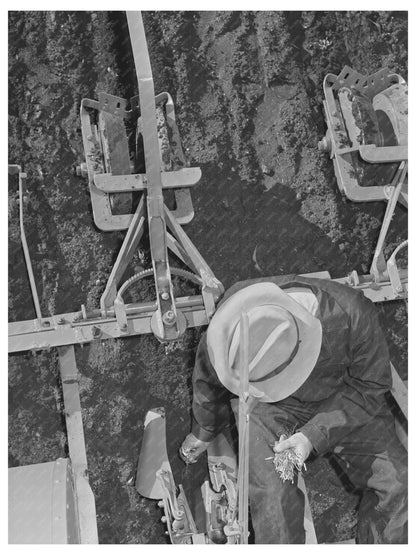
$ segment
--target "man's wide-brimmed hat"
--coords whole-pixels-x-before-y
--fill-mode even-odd
[[[243,312],[247,313],[249,324],[249,389],[254,396],[262,395],[260,400],[264,402],[275,402],[290,396],[301,386],[311,373],[317,361],[321,349],[322,329],[320,321],[274,283],[270,282],[263,282],[248,286],[240,290],[224,301],[214,315],[208,327],[207,338],[208,355],[221,383],[234,394],[239,395],[241,365],[240,332],[240,319]]]

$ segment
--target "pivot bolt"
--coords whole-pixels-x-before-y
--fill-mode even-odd
[[[161,293],[161,298],[164,300],[168,300],[170,296],[169,293],[170,292],[165,291]]]
[[[86,162],[82,162],[81,164],[76,166],[75,169],[75,174],[77,177],[81,177],[83,178],[88,177],[88,170]]]
[[[162,319],[165,325],[171,326],[172,325],[175,323],[176,319],[175,313],[171,310],[168,310],[163,314]]]
[[[92,329],[92,334],[93,338],[99,338],[101,336],[102,332],[102,331],[99,327],[95,326],[93,326]]]
[[[325,136],[322,140],[318,142],[318,150],[321,152],[330,152],[332,147],[331,143],[331,139]]]

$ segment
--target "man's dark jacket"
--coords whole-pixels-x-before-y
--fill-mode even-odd
[[[284,289],[292,287],[308,287],[318,299],[317,318],[321,321],[323,334],[321,351],[316,365],[310,375],[300,388],[288,398],[277,403],[289,405],[297,404],[313,409],[311,419],[299,429],[311,442],[316,452],[321,454],[333,449],[343,437],[370,421],[379,412],[388,411],[384,395],[391,387],[391,374],[388,349],[373,303],[359,291],[332,281],[293,275],[252,280],[237,283],[226,292],[220,304],[237,291],[253,283],[272,282]],[[210,441],[231,421],[230,398],[236,397],[228,392],[220,382],[208,357],[205,333],[197,351],[193,380],[193,420],[192,431],[196,437],[204,441]]]

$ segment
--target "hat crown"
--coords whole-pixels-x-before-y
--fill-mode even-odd
[[[272,282],[260,282],[243,287],[227,298],[217,309],[208,327],[206,340],[209,359],[221,383],[234,394],[240,395],[240,381],[242,366],[239,361],[243,351],[240,352],[240,320],[243,313],[248,315],[249,331],[248,351],[249,369],[249,390],[251,395],[259,397],[262,402],[274,402],[286,398],[297,390],[309,376],[318,358],[321,346],[322,328],[319,320]]]
[[[264,378],[273,371],[277,369],[282,370],[290,360],[298,344],[298,332],[296,322],[291,313],[282,307],[270,304],[255,307],[247,312],[249,323],[249,380],[254,381]],[[239,372],[241,367],[240,356],[241,351],[240,344],[240,322],[238,321],[230,338],[229,351],[229,367],[232,372]]]

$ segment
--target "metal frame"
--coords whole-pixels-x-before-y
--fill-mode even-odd
[[[82,132],[86,157],[86,164],[95,222],[103,230],[127,229],[127,233],[103,294],[100,301],[101,314],[104,318],[113,310],[121,334],[129,334],[129,319],[122,295],[131,285],[150,273],[138,273],[121,286],[120,282],[143,234],[146,218],[148,222],[152,267],[156,290],[155,306],[150,321],[150,329],[160,341],[171,341],[181,338],[188,324],[187,316],[177,307],[172,284],[172,273],[176,273],[201,285],[203,302],[208,321],[213,314],[216,302],[223,292],[223,287],[182,229],[180,224],[189,222],[194,216],[189,188],[197,183],[201,176],[200,168],[183,168],[172,171],[164,171],[159,140],[156,111],[157,105],[164,105],[166,112],[166,121],[172,137],[172,147],[181,166],[186,166],[176,121],[173,100],[167,92],[155,97],[152,73],[142,18],[137,12],[126,12],[140,94],[131,100],[132,110],[126,111],[127,101],[101,92],[98,102],[84,99],[81,106]],[[136,120],[142,132],[146,174],[131,174],[124,120]],[[112,213],[111,195],[129,196],[134,191],[144,191],[134,214],[117,215]],[[192,275],[169,268],[168,248],[192,269]],[[177,208],[171,213],[164,204],[163,190],[174,188]],[[111,173],[119,155],[125,160],[116,165],[122,172],[122,176]],[[91,124],[90,110],[98,112],[98,125]],[[100,120],[106,113],[109,118],[104,129],[100,131]],[[118,142],[111,138],[111,128],[119,138]],[[120,142],[124,149],[120,150]]]
[[[324,111],[328,129],[325,138],[317,145],[321,151],[329,152],[332,159],[339,188],[349,199],[355,202],[368,202],[382,200],[388,200],[390,192],[388,186],[378,186],[366,187],[361,185],[356,177],[351,154],[358,152],[362,159],[370,163],[383,163],[408,161],[407,144],[393,147],[377,147],[373,145],[360,145],[356,140],[354,134],[349,132],[353,116],[349,112],[349,105],[344,98],[348,90],[357,91],[371,99],[376,95],[392,85],[397,84],[406,85],[405,81],[397,74],[391,73],[385,68],[369,76],[362,75],[346,65],[339,75],[329,74],[324,78]],[[399,201],[407,207],[407,192],[403,190],[399,196]],[[352,146],[346,145],[346,141],[350,142]]]

